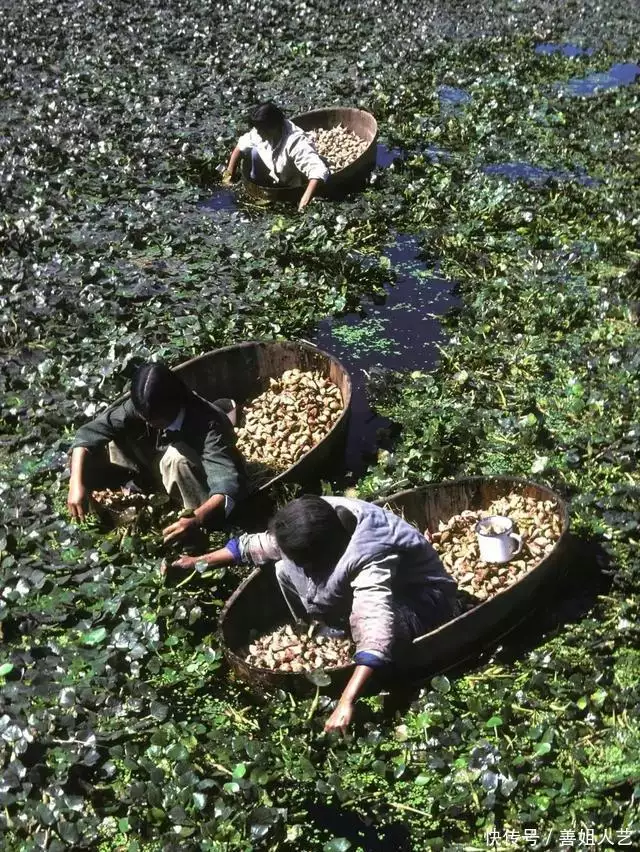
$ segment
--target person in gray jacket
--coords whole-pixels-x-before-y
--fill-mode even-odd
[[[268,532],[243,535],[228,542],[224,548],[201,557],[183,557],[172,564],[177,567],[191,567],[199,560],[218,565],[248,562],[259,565],[273,561],[280,587],[294,618],[319,620],[332,627],[348,625],[356,647],[354,672],[325,728],[345,730],[351,720],[354,704],[366,682],[376,670],[394,663],[402,663],[403,652],[416,636],[424,634],[455,615],[457,586],[453,578],[447,573],[432,546],[416,528],[389,511],[362,500],[337,497],[304,496],[286,505],[274,516]]]

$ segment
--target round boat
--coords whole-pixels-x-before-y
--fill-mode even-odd
[[[491,641],[514,627],[532,608],[542,587],[559,574],[568,536],[569,519],[567,506],[558,495],[546,487],[529,481],[508,477],[472,477],[423,486],[397,493],[375,503],[399,514],[422,531],[437,529],[438,524],[468,509],[477,510],[486,508],[496,499],[515,493],[538,500],[553,500],[561,519],[561,535],[550,552],[523,577],[457,617],[413,641],[410,653],[401,665],[408,678],[428,677],[459,663]],[[276,580],[272,565],[254,570],[231,596],[222,610],[219,623],[219,633],[228,663],[237,676],[261,690],[281,688],[304,695],[314,688],[305,674],[273,671],[248,664],[244,658],[252,629],[263,635],[291,618]],[[331,671],[332,682],[328,691],[335,694],[341,690],[355,667],[351,664]]]
[[[360,156],[347,166],[332,173],[329,179],[322,188],[320,194],[329,196],[344,193],[362,185],[375,166],[378,131],[377,121],[371,113],[355,108],[336,107],[317,109],[294,116],[291,120],[305,131],[320,129],[330,129],[339,125],[355,133],[367,142],[368,146]],[[275,202],[296,203],[302,197],[305,187],[285,187],[260,185],[249,178],[249,167],[244,157],[242,176],[244,187],[250,196]]]
[[[285,481],[303,482],[324,470],[329,462],[344,451],[350,410],[352,387],[349,374],[340,361],[332,355],[308,343],[253,341],[221,348],[198,356],[175,367],[174,372],[194,391],[209,401],[224,398],[233,398],[241,407],[269,388],[270,378],[279,378],[286,370],[294,369],[318,371],[338,387],[342,396],[343,411],[326,436],[286,470],[255,482],[255,491],[265,491],[276,482]],[[128,398],[128,394],[118,399],[112,407],[118,405]]]

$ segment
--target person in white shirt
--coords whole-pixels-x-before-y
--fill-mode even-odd
[[[250,158],[251,171],[250,178],[257,183],[290,187],[307,186],[298,205],[299,210],[304,209],[316,193],[320,185],[330,177],[330,171],[303,130],[285,117],[281,109],[271,102],[265,102],[253,109],[249,116],[252,129],[240,137],[230,157],[223,178],[223,183],[228,184],[232,181],[242,157]]]

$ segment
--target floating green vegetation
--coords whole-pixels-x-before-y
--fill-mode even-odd
[[[388,321],[374,318],[361,320],[355,326],[344,323],[336,323],[332,325],[331,330],[332,337],[339,343],[348,348],[352,356],[359,357],[365,354],[379,353],[387,354],[396,352],[397,343],[394,339],[383,336],[388,329]]]
[[[431,15],[415,3],[308,4],[285,0],[254,5],[148,1],[145,5],[26,1],[3,9],[0,120],[2,212],[0,219],[1,442],[0,453],[0,831],[3,852],[198,852],[379,850],[559,849],[563,831],[575,846],[638,847],[640,712],[638,657],[640,393],[638,83],[576,98],[565,96],[561,85],[633,59],[640,32],[637,3],[525,4],[454,4]],[[357,310],[362,296],[388,284],[387,245],[397,232],[420,234],[424,256],[438,259],[440,272],[459,284],[464,307],[445,321],[449,338],[436,373],[401,375],[378,404],[403,425],[403,437],[358,486],[364,496],[387,494],[398,481],[419,482],[462,474],[507,472],[543,479],[571,499],[580,574],[569,601],[561,584],[535,617],[538,633],[522,630],[473,673],[436,678],[394,719],[376,698],[361,702],[351,735],[343,740],[322,734],[327,698],[315,705],[282,693],[264,700],[228,677],[215,627],[221,604],[240,579],[232,572],[165,586],[159,575],[158,517],[101,535],[94,525],[73,526],[62,512],[70,431],[125,387],[124,369],[132,355],[164,357],[173,362],[244,338],[302,337],[321,317]],[[200,208],[253,100],[279,98],[291,113],[325,103],[359,104],[374,111],[387,142],[408,154],[377,177],[369,191],[337,203],[314,202],[306,215],[272,210],[207,213]],[[570,37],[593,51],[535,53],[538,42],[564,44]],[[442,86],[470,94],[462,109],[441,110]],[[354,345],[377,345],[388,331],[366,323]],[[487,165],[531,164],[528,181]],[[430,157],[433,145],[452,156]]]

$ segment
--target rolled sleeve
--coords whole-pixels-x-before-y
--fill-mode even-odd
[[[258,141],[254,138],[254,134],[252,132],[248,132],[240,136],[235,146],[244,154],[251,150],[254,146],[255,147]]]
[[[356,575],[351,584],[354,594],[350,623],[352,635],[356,644],[356,663],[360,654],[373,655],[383,664],[390,661],[394,635],[394,613],[392,587],[393,580],[396,573],[400,557],[395,554],[369,564]]]
[[[262,533],[250,534],[242,534],[237,541],[237,548],[241,562],[245,563],[249,562],[255,565],[261,565],[269,562],[281,560],[282,554],[273,536],[267,532]]]
[[[309,180],[316,180],[327,181],[330,176],[330,172],[327,166],[315,149],[310,141],[303,133],[297,135],[292,139],[289,151],[289,155],[298,170]]]

